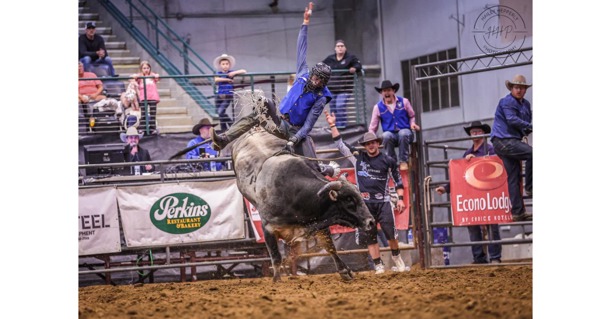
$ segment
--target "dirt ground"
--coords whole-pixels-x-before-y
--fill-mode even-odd
[[[208,280],[185,282],[112,286],[108,285],[89,286],[79,288],[79,318],[252,318],[313,318],[317,319],[330,318],[352,319],[374,318],[532,318],[532,297],[533,293],[532,266],[473,267],[450,269],[422,269],[415,265],[410,272],[398,273],[388,271],[378,276],[371,271],[357,273],[353,282],[343,282],[338,274],[332,274],[283,277],[281,282],[273,284],[271,278]]]

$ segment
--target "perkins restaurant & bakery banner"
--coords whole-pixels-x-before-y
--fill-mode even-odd
[[[507,174],[500,157],[495,156],[475,157],[468,161],[464,159],[450,160],[449,165],[453,226],[480,225],[512,222],[511,206],[507,182]]]
[[[121,251],[119,221],[116,198],[116,189],[113,187],[103,187],[105,188],[87,189],[83,189],[79,190],[79,224],[78,228],[79,252],[79,256],[119,252]]]
[[[236,185],[235,178],[221,181],[203,182],[186,182],[175,184],[166,183],[140,186],[122,187],[117,190],[118,203],[127,247],[147,247],[151,246],[241,239],[245,238],[243,206],[243,198]]]

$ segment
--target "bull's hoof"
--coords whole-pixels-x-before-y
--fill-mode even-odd
[[[354,273],[349,269],[345,269],[339,272],[339,273],[342,279],[342,280],[346,281],[350,281],[354,279]]]
[[[274,273],[273,279],[273,283],[280,282],[281,280],[281,276],[279,274],[275,275]]]

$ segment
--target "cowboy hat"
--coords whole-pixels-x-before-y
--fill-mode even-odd
[[[217,70],[221,70],[220,63],[223,60],[228,60],[230,63],[230,67],[233,68],[235,67],[236,61],[234,57],[230,55],[226,54],[222,54],[214,59],[213,63]]]
[[[199,129],[200,131],[200,128],[205,126],[212,127],[216,125],[214,124],[212,124],[208,118],[204,118],[200,120],[198,124],[194,125],[192,129],[193,134],[199,136],[200,134]]]
[[[526,78],[522,75],[515,75],[512,81],[508,80],[505,81],[505,84],[509,91],[511,90],[513,85],[522,85],[528,88],[532,86],[532,84],[527,84]]]
[[[378,138],[376,135],[376,134],[370,132],[366,132],[363,136],[362,140],[358,142],[359,144],[363,145],[367,143],[368,142],[375,141],[375,140],[380,143],[382,142],[382,138]]]
[[[470,132],[471,129],[475,128],[479,128],[483,130],[485,134],[489,134],[491,131],[491,129],[489,125],[485,124],[483,124],[479,121],[473,121],[469,127],[464,127],[464,129],[469,136],[471,135]]]
[[[375,87],[378,93],[381,93],[381,91],[388,88],[392,88],[394,91],[395,93],[399,88],[400,84],[398,83],[392,84],[392,82],[388,80],[384,80],[381,84],[381,87]]]
[[[130,136],[137,136],[140,138],[142,138],[144,134],[142,133],[138,133],[137,129],[133,126],[132,126],[127,129],[126,133],[120,133],[120,138],[122,142],[127,143],[127,137]]]

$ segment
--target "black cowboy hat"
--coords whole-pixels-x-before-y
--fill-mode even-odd
[[[471,129],[475,128],[479,128],[483,130],[485,134],[489,134],[491,131],[491,129],[489,125],[485,124],[483,124],[479,121],[473,121],[469,127],[464,127],[464,129],[469,136],[471,135],[470,132]]]
[[[375,87],[375,88],[379,94],[382,90],[388,88],[392,88],[394,91],[395,93],[399,88],[400,84],[398,83],[392,84],[392,82],[388,80],[385,80],[381,83],[381,87]]]
[[[208,118],[204,118],[200,120],[199,123],[194,126],[193,126],[192,130],[193,134],[199,136],[200,134],[199,130],[200,130],[201,127],[206,126],[212,127],[216,125],[214,124],[212,124]]]
[[[363,136],[362,140],[358,142],[359,144],[363,145],[367,143],[368,142],[375,141],[375,140],[379,142],[380,143],[382,142],[382,138],[378,138],[376,135],[376,134],[370,132],[366,132]]]

